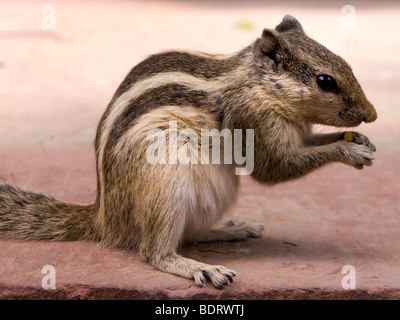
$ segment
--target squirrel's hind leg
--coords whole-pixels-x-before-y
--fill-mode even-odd
[[[151,210],[145,213],[142,224],[143,235],[140,247],[140,253],[153,267],[159,270],[194,280],[196,285],[203,286],[207,281],[211,281],[216,288],[221,288],[233,281],[236,272],[219,265],[210,265],[180,256],[175,251],[183,241],[187,220],[190,215],[190,204],[188,200],[182,197],[173,197],[173,195],[164,193],[165,199],[158,199],[160,205],[157,211]],[[180,182],[173,181],[175,186]],[[168,200],[168,196],[174,198]]]

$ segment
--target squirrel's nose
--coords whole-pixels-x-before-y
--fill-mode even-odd
[[[363,118],[363,121],[367,123],[369,123],[374,122],[377,118],[377,114],[375,110],[374,111],[374,112],[367,116]]]
[[[364,122],[369,123],[374,122],[377,118],[377,113],[374,107],[370,102],[367,107],[367,112],[366,110],[365,115],[363,119]]]

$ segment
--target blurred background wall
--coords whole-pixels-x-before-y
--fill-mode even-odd
[[[374,133],[373,140],[382,152],[400,150],[400,143],[394,143],[393,138],[400,142],[400,110],[397,99],[400,86],[400,64],[398,56],[400,49],[400,6],[399,2],[375,1],[171,1],[97,1],[83,0],[13,1],[1,0],[0,5],[0,146],[46,146],[51,147],[74,146],[91,146],[97,122],[117,87],[131,67],[154,52],[174,48],[197,50],[214,53],[229,53],[239,50],[260,36],[263,28],[274,28],[285,14],[291,14],[299,20],[309,35],[343,57],[351,64],[369,99],[374,103],[379,114],[378,121],[360,128],[366,135]]]

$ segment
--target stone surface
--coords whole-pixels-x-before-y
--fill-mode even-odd
[[[357,12],[356,29],[343,30],[341,5],[330,1],[322,7],[315,2],[300,6],[293,2],[208,2],[194,3],[186,2],[128,1],[97,2],[93,8],[89,1],[58,1],[54,4],[57,16],[56,31],[41,30],[42,2],[32,1],[1,1],[0,20],[0,176],[19,185],[40,191],[62,200],[77,203],[91,203],[96,193],[94,152],[91,146],[97,122],[115,89],[128,69],[150,53],[171,48],[180,48],[226,53],[238,50],[258,37],[263,27],[274,27],[285,13],[291,13],[301,21],[308,34],[348,60],[377,110],[380,117],[375,123],[361,126],[358,130],[368,135],[378,148],[374,165],[361,171],[339,164],[331,165],[300,180],[270,188],[258,185],[247,177],[243,177],[239,200],[221,223],[230,219],[262,223],[266,227],[261,238],[229,243],[199,244],[183,248],[182,255],[208,263],[223,265],[236,271],[238,275],[233,283],[220,291],[208,284],[205,288],[197,288],[192,281],[156,271],[136,254],[102,247],[98,244],[83,242],[26,242],[0,240],[0,299],[202,299],[206,298],[227,299],[345,299],[349,298],[400,299],[400,183],[400,118],[397,95],[400,85],[400,64],[397,56],[400,46],[398,39],[400,6],[393,2],[353,2]],[[50,264],[56,268],[56,290],[42,290],[42,267]],[[342,268],[350,264],[356,269],[356,290],[342,289]],[[244,20],[253,28],[240,28],[237,23]]]
[[[338,164],[323,169],[301,180],[269,188],[257,185],[247,177],[243,178],[238,202],[224,220],[250,221],[264,224],[265,230],[262,237],[241,242],[227,242],[194,245],[183,248],[182,255],[211,264],[220,264],[235,270],[238,274],[233,284],[222,290],[218,290],[209,285],[204,288],[197,288],[192,281],[156,271],[136,254],[102,247],[97,244],[82,242],[38,242],[0,241],[0,298],[136,298],[241,298],[245,299],[290,298],[400,298],[400,254],[399,183],[398,183],[400,155],[381,155],[376,160],[374,166],[360,171]],[[1,176],[20,185],[28,186],[65,201],[88,203],[94,200],[95,190],[94,156],[92,150],[84,148],[66,149],[35,149],[4,149],[0,152]],[[56,269],[57,290],[41,290],[42,276],[41,270],[44,265],[53,265]],[[346,265],[353,265],[356,271],[356,290],[344,290],[341,285],[344,275],[341,268]]]

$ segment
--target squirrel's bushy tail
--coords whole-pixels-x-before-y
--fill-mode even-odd
[[[93,218],[95,210],[94,205],[83,206],[79,205],[65,203],[44,195],[16,187],[0,179],[0,238],[5,239],[38,240],[73,240],[93,238]]]

